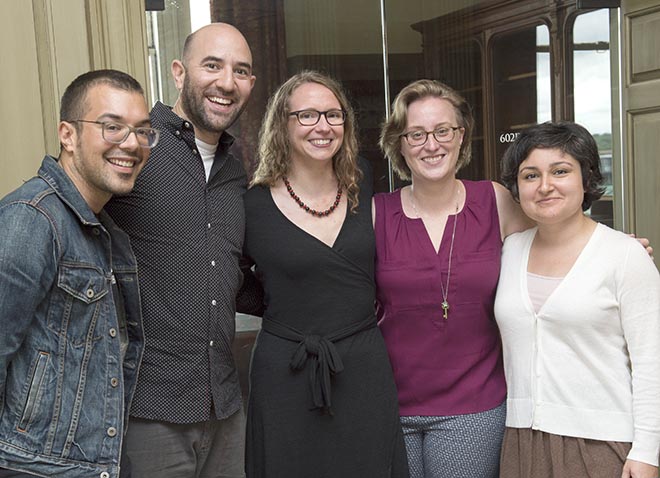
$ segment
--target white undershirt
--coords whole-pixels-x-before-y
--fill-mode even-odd
[[[564,277],[553,277],[543,276],[529,272],[527,273],[528,279],[528,294],[536,313],[538,313],[541,308],[548,298],[562,281]]]
[[[208,182],[215,155],[217,148],[217,143],[213,145],[206,143],[202,141],[197,138],[195,138],[198,150],[202,159],[205,172],[206,180]]]

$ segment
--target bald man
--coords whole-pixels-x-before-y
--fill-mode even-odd
[[[133,193],[111,202],[106,209],[129,235],[137,257],[146,343],[143,363],[131,409],[131,420],[124,446],[123,463],[130,467],[132,478],[244,477],[244,415],[238,377],[231,349],[235,328],[235,300],[245,272],[239,266],[244,234],[244,214],[243,197],[247,181],[242,164],[229,152],[233,139],[226,131],[243,111],[254,84],[251,51],[243,35],[230,24],[214,23],[201,28],[186,39],[181,60],[173,60],[171,71],[180,96],[172,108],[157,102],[150,114],[152,125],[161,131],[160,143],[152,152],[150,162],[136,181]]]

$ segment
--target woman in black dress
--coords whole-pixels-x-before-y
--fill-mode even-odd
[[[246,253],[254,262],[264,285],[266,306],[263,323],[252,357],[248,414],[246,470],[248,478],[292,478],[409,477],[398,417],[397,397],[386,350],[374,316],[374,238],[371,220],[371,176],[357,165],[357,145],[354,114],[339,84],[320,73],[307,71],[297,74],[282,85],[270,100],[260,136],[260,161],[253,183],[245,198],[247,219]]]

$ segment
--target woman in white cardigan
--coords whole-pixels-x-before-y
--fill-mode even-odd
[[[602,195],[598,149],[587,129],[573,123],[543,123],[522,132],[502,159],[503,181],[528,216],[537,224],[535,228],[509,236],[504,244],[495,311],[503,342],[505,372],[508,388],[506,430],[502,451],[501,478],[561,478],[565,477],[624,478],[657,478],[660,447],[660,279],[658,271],[642,246],[636,240],[596,222],[583,213]]]

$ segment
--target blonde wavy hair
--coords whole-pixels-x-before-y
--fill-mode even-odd
[[[278,180],[287,175],[289,170],[291,146],[289,142],[288,127],[290,115],[289,99],[297,88],[306,83],[317,83],[329,89],[337,99],[341,107],[346,113],[343,142],[339,150],[333,158],[333,167],[340,186],[346,191],[351,212],[355,212],[359,203],[359,183],[362,178],[362,173],[357,165],[358,149],[355,114],[342,87],[336,80],[316,71],[306,70],[295,75],[281,85],[269,100],[259,136],[258,156],[259,162],[250,185],[261,185],[274,186]]]
[[[456,166],[456,171],[467,165],[471,159],[471,141],[474,128],[474,118],[470,106],[462,96],[452,88],[437,80],[422,79],[413,82],[404,87],[396,97],[393,103],[391,116],[382,126],[379,145],[385,156],[390,159],[393,169],[402,180],[411,180],[411,171],[401,153],[401,136],[404,132],[407,125],[407,117],[408,107],[415,101],[428,97],[437,97],[447,100],[454,108],[456,114],[458,125],[464,129],[463,141],[460,147],[458,160]]]

